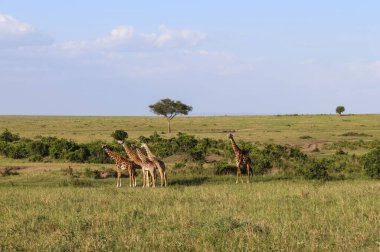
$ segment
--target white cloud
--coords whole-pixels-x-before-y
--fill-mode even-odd
[[[132,26],[117,26],[106,35],[90,40],[81,40],[67,41],[46,46],[33,47],[25,46],[28,36],[35,37],[40,34],[37,29],[26,24],[23,26],[19,24],[19,30],[24,32],[20,39],[19,45],[24,45],[14,50],[0,50],[0,75],[8,76],[9,82],[26,82],[30,83],[41,82],[51,83],[72,80],[85,82],[86,79],[110,79],[124,82],[129,79],[146,79],[154,80],[158,78],[183,78],[183,76],[224,76],[229,75],[234,76],[252,71],[253,65],[230,53],[209,51],[201,48],[200,43],[207,37],[203,33],[187,29],[171,29],[162,25],[154,33],[145,33],[139,32]],[[5,22],[11,22],[15,24],[22,23],[8,17]],[[21,81],[18,76],[22,77]]]
[[[44,45],[52,43],[52,38],[39,32],[32,26],[30,24],[24,23],[18,20],[11,16],[7,15],[0,14],[0,49],[5,48],[22,46],[39,45]]]
[[[146,43],[153,45],[158,48],[169,47],[194,47],[198,45],[200,41],[201,41],[206,37],[203,33],[190,30],[186,29],[178,30],[172,30],[168,28],[164,25],[160,25],[158,33],[152,33],[148,34],[142,33],[141,35],[145,40]]]
[[[101,37],[91,41],[70,41],[59,45],[64,49],[78,52],[83,51],[104,49],[109,51],[116,50],[121,50],[137,52],[145,52],[154,50],[173,49],[183,49],[196,47],[206,37],[203,33],[186,29],[176,30],[170,29],[163,25],[158,28],[158,32],[148,33],[136,33],[134,26],[118,26],[113,29],[108,36]]]
[[[96,39],[94,43],[95,46],[108,47],[115,47],[121,45],[127,45],[131,40],[134,36],[134,27],[130,26],[119,26],[114,28],[111,32],[109,36],[101,38]]]
[[[1,15],[0,13],[0,35],[9,35],[7,34],[16,35],[21,35],[35,32],[35,30],[31,25],[24,23],[21,22],[11,16],[7,15]]]

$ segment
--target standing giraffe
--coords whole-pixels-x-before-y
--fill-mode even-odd
[[[130,180],[130,187],[135,187],[136,185],[135,168],[135,164],[134,162],[123,157],[111,151],[106,145],[102,145],[102,149],[104,149],[106,153],[110,156],[110,158],[114,160],[116,164],[117,170],[117,187],[121,187],[121,171],[123,170],[127,170],[129,174]]]
[[[249,156],[243,153],[243,152],[237,145],[234,139],[232,134],[230,133],[228,136],[228,137],[231,141],[233,150],[235,154],[236,163],[237,167],[237,178],[236,183],[240,182],[239,181],[239,176],[242,183],[244,183],[242,177],[241,167],[246,168],[248,177],[247,179],[247,183],[249,183],[250,176],[252,175],[251,172],[252,168],[251,167],[251,160]]]
[[[135,153],[132,150],[126,143],[120,140],[117,141],[117,142],[122,145],[125,151],[131,160],[136,164],[142,168],[143,180],[143,187],[145,187],[146,183],[146,177],[148,176],[149,170],[143,168],[143,163],[139,156]],[[149,179],[148,180],[149,182]],[[149,184],[148,185],[149,187]]]
[[[137,165],[142,168],[142,162],[138,155],[132,151],[132,150],[125,142],[121,140],[117,140],[118,143],[122,145],[126,153],[131,160]],[[143,179],[143,187],[145,187],[145,173],[144,169],[142,169]]]
[[[146,155],[145,156],[139,147],[135,146],[137,155],[138,155],[141,160],[143,170],[147,172],[146,177],[147,186],[149,187],[150,185],[148,173],[148,170],[152,178],[152,186],[155,187],[155,168],[156,168],[155,164],[151,161],[150,161]]]
[[[167,182],[166,169],[165,165],[163,161],[158,159],[150,150],[146,143],[142,143],[142,145],[141,145],[146,151],[148,159],[154,163],[160,174],[160,177],[161,187],[163,186],[163,182],[165,187],[167,186]]]

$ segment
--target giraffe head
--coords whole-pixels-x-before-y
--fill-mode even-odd
[[[143,143],[142,142],[141,147],[146,148],[147,148],[147,144],[145,143]]]
[[[233,139],[233,137],[232,133],[229,133],[228,136],[229,139]]]
[[[108,149],[107,145],[103,144],[101,145],[102,149],[106,150],[107,149]]]
[[[134,144],[131,144],[131,148],[134,150],[138,147]]]

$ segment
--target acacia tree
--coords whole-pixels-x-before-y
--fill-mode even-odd
[[[192,107],[182,103],[181,101],[176,101],[166,98],[167,99],[162,99],[156,103],[151,105],[149,105],[149,107],[153,113],[164,116],[167,119],[168,123],[168,133],[171,133],[171,120],[176,116],[181,114],[183,115],[187,115],[192,109]]]
[[[340,116],[345,110],[345,107],[343,106],[337,106],[336,109],[336,114],[337,112]]]

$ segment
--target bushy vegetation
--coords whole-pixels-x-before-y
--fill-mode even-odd
[[[118,130],[114,131],[111,135],[115,140],[123,140],[127,138],[128,138],[128,133],[126,131],[122,130]]]
[[[4,155],[5,157],[17,159],[28,158],[30,161],[35,162],[59,160],[63,160],[81,163],[85,162],[92,163],[111,163],[111,161],[104,151],[101,148],[101,142],[93,142],[85,144],[79,144],[71,140],[62,139],[54,137],[43,137],[34,140],[22,138],[12,142],[6,141],[0,141],[0,154]],[[114,145],[113,148],[121,150],[119,145]]]
[[[364,169],[367,175],[371,176],[370,177],[379,179],[380,177],[380,147],[378,147],[372,150],[368,153],[363,156],[362,159],[364,165]]]
[[[379,179],[379,161],[376,155],[376,149],[361,158],[354,154],[350,155],[346,150],[350,150],[364,147],[373,149],[380,146],[380,141],[365,142],[360,140],[355,142],[342,141],[329,146],[328,149],[336,149],[335,154],[323,157],[323,159],[309,156],[302,152],[297,148],[286,145],[251,143],[243,141],[237,141],[240,148],[251,157],[254,174],[259,175],[274,173],[290,177],[299,176],[309,179],[327,180],[331,178],[344,178],[348,175],[365,173],[371,177]],[[236,166],[234,160],[234,154],[229,142],[225,140],[217,140],[209,138],[199,138],[183,133],[178,133],[175,137],[165,138],[156,133],[148,137],[141,136],[136,141],[128,141],[128,144],[134,144],[147,143],[152,151],[160,158],[165,158],[175,155],[186,155],[184,167],[180,172],[198,173],[202,171],[205,164],[213,162],[213,174],[227,174],[236,173]],[[0,153],[6,157],[17,159],[27,158],[33,162],[50,162],[55,160],[82,163],[112,163],[112,161],[101,148],[101,142],[97,141],[79,144],[74,141],[55,137],[41,137],[34,139],[21,138],[7,130],[0,135],[4,136],[0,142]],[[107,143],[113,151],[125,154],[123,148],[119,144]],[[208,161],[207,156],[218,156],[216,160]]]
[[[7,128],[0,136],[0,141],[11,142],[16,141],[20,139],[20,137],[16,134],[11,133]]]

